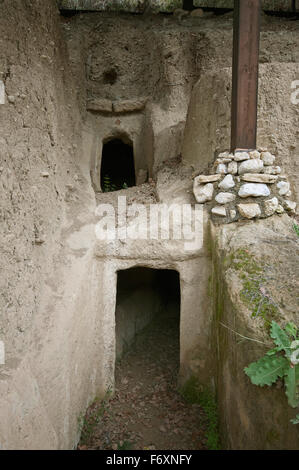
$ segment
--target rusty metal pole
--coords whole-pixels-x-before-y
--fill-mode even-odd
[[[231,151],[246,149],[247,150],[256,149],[257,119],[258,89],[258,72],[261,4],[260,0],[234,0],[234,19],[233,52],[232,103],[231,128]]]

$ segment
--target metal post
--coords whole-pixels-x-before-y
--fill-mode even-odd
[[[247,150],[256,148],[257,120],[258,80],[259,47],[260,27],[260,14],[261,4],[260,0],[235,0],[234,5],[234,23],[233,46],[233,66],[232,89],[231,141],[231,150],[243,149]]]

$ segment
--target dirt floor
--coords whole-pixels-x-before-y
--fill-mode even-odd
[[[143,449],[156,450],[182,450],[205,449],[206,445],[205,433],[207,424],[207,419],[199,404],[188,404],[177,391],[177,379],[179,360],[178,318],[166,312],[160,315],[137,337],[134,345],[116,366],[116,388],[114,396],[101,402],[96,401],[91,405],[86,414],[80,442],[78,448],[82,450],[139,450]]]

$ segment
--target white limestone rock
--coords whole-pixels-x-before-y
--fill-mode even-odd
[[[259,174],[255,174],[247,173],[243,175],[242,174],[241,180],[243,181],[259,183],[273,184],[277,181],[278,177],[277,175]]]
[[[268,217],[272,215],[277,211],[279,204],[279,202],[277,198],[275,196],[274,198],[264,201],[264,211],[266,216]]]
[[[217,159],[215,163],[218,164],[224,163],[228,163],[232,161],[233,159],[233,155],[228,152],[224,152],[219,154]]]
[[[219,159],[219,157],[215,162],[216,165],[224,163],[225,164],[230,163],[232,160],[233,159],[228,157],[226,158]]]
[[[262,152],[261,154],[261,158],[265,166],[272,166],[274,164],[275,160],[276,157],[269,152]]]
[[[260,159],[261,155],[259,151],[255,150],[250,152],[249,153],[250,159]]]
[[[196,181],[194,181],[193,191],[196,201],[201,204],[212,200],[213,199],[214,187],[212,183],[202,184],[198,185]]]
[[[235,209],[231,209],[233,210],[230,210],[230,217],[231,219],[235,219],[237,214],[236,210]]]
[[[277,175],[281,173],[281,168],[278,166],[266,166],[264,169],[264,173],[266,174],[270,174]]]
[[[223,152],[218,155],[218,158],[222,159],[225,158],[229,157],[231,154],[227,151]]]
[[[234,175],[236,175],[238,172],[238,163],[234,161],[233,161],[228,164],[228,173]]]
[[[232,175],[231,174],[227,174],[224,179],[219,183],[218,187],[223,190],[227,190],[232,188],[235,187],[235,183]]]
[[[277,187],[279,190],[279,194],[280,196],[284,196],[288,194],[290,190],[290,186],[289,182],[285,181],[279,181],[281,182],[277,183]]]
[[[243,185],[242,185],[240,189],[238,194],[241,198],[254,197],[266,197],[270,195],[270,191],[267,185],[259,183],[247,183]]]
[[[240,162],[245,160],[249,160],[250,158],[249,153],[247,152],[236,152],[234,155],[234,159],[236,162]]]
[[[225,207],[221,206],[215,206],[216,207],[212,208],[212,211],[211,212],[215,215],[222,217],[226,217],[226,211]]]
[[[247,161],[243,161],[239,166],[239,175],[242,175],[246,173],[258,173],[262,172],[264,165],[263,166],[263,161],[259,159],[251,159]]]
[[[286,211],[294,212],[296,208],[297,205],[296,202],[288,200],[285,200],[284,203],[284,207]]]
[[[219,181],[222,177],[221,173],[216,175],[200,175],[195,178],[194,181],[195,182],[198,184],[210,183]]]
[[[215,198],[216,202],[219,204],[226,204],[234,201],[236,198],[235,194],[231,193],[220,192]]]
[[[279,214],[283,214],[285,212],[283,207],[281,207],[283,206],[279,204],[276,210],[276,213]]]
[[[240,204],[237,206],[240,214],[245,218],[250,219],[252,219],[260,216],[261,214],[261,210],[259,204],[252,203],[250,204]]]
[[[227,174],[227,165],[223,163],[219,163],[221,164],[218,164],[216,171],[217,174]]]

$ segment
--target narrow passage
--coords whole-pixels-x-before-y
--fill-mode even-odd
[[[177,378],[179,363],[179,315],[177,302],[170,303],[165,308],[142,332],[138,334],[135,341],[128,351],[116,364],[116,388],[114,396],[101,403],[94,403],[89,409],[86,416],[79,449],[115,450],[135,450],[150,449],[183,450],[206,449],[205,429],[208,422],[199,404],[187,404],[177,391]]]

